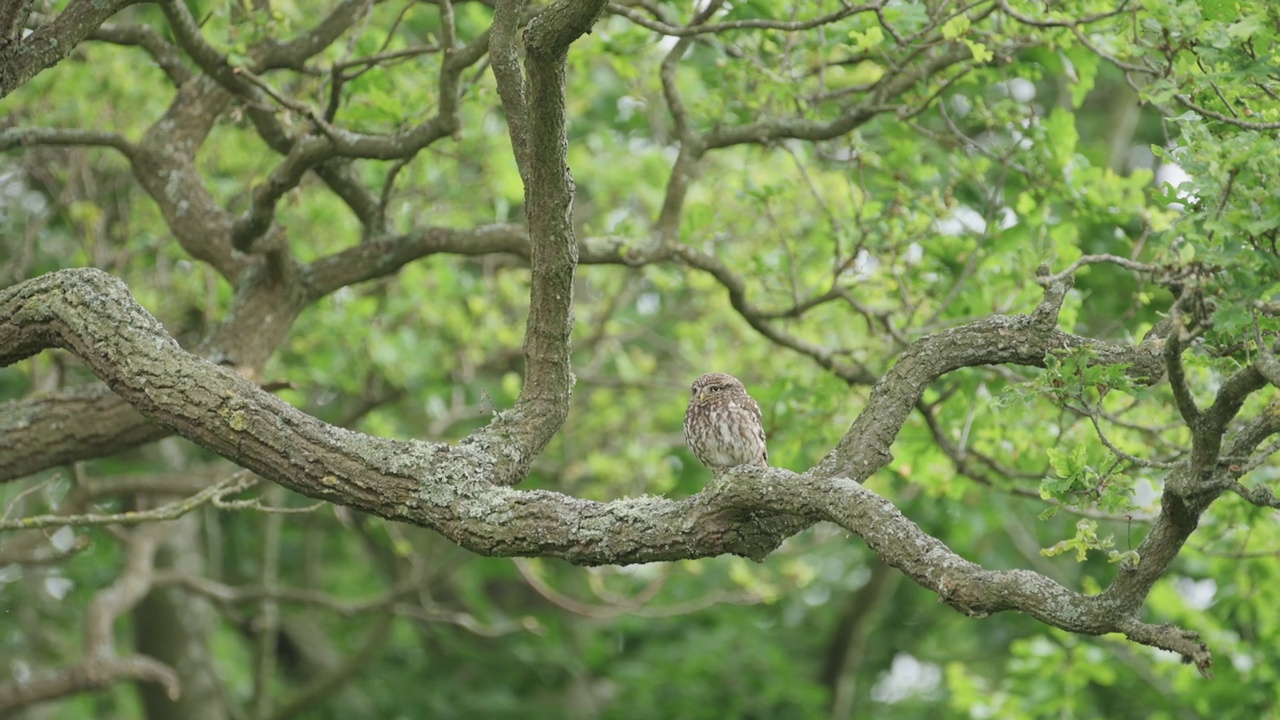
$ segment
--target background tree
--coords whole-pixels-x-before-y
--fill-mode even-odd
[[[1277,306],[1278,9],[1261,0],[1042,3],[1018,0],[841,3],[483,2],[161,3],[26,1],[0,11],[0,225],[0,365],[0,609],[4,623],[0,710],[35,717],[920,717],[1260,717],[1276,711],[1276,595]],[[714,478],[684,448],[680,424],[692,378],[715,369],[739,375],[762,407],[772,469],[741,468]]]

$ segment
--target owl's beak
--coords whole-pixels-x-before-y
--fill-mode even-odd
[[[696,402],[700,404],[705,400],[706,394],[706,389],[701,389],[703,390],[699,390],[695,397]]]

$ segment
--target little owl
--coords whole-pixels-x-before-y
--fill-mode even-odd
[[[691,395],[684,422],[684,432],[687,445],[700,462],[716,471],[741,465],[767,466],[767,452],[760,408],[738,379],[728,374],[715,372],[702,375],[691,384]]]

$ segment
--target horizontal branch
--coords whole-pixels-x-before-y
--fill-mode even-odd
[[[682,26],[677,26],[651,19],[627,6],[616,3],[608,3],[608,11],[613,14],[622,16],[641,26],[667,36],[678,37],[686,37],[737,30],[761,29],[788,32],[795,32],[808,30],[836,22],[859,13],[877,11],[883,4],[846,5],[837,11],[811,19],[796,21],[779,21],[759,19],[748,19]]]
[[[70,526],[134,525],[176,519],[206,504],[219,502],[222,498],[244,491],[257,482],[256,478],[244,472],[205,488],[185,498],[148,510],[106,514],[88,513],[73,515],[46,515],[20,518],[15,520],[0,520],[0,531],[9,530]]]
[[[378,277],[389,275],[410,262],[439,252],[468,256],[477,256],[498,253],[511,253],[527,258],[529,253],[528,233],[523,226],[512,224],[493,224],[467,230],[444,227],[429,227],[408,236],[398,236],[362,243],[312,262],[304,271],[304,281],[312,297],[321,297],[340,288]]]
[[[15,127],[0,130],[0,151],[13,149],[19,147],[39,145],[66,146],[73,145],[111,147],[118,150],[127,157],[133,157],[134,148],[124,136],[112,132],[70,128]]]
[[[0,291],[0,363],[8,364],[48,347],[68,348],[141,413],[238,464],[299,493],[434,530],[467,549],[486,555],[558,557],[579,565],[626,564],[733,554],[762,559],[787,537],[819,520],[829,520],[862,537],[883,559],[956,608],[975,617],[1014,608],[1062,629],[1085,633],[1122,632],[1135,640],[1179,652],[1206,670],[1208,653],[1190,635],[1160,631],[1135,619],[1136,609],[1083,596],[1031,571],[988,571],[962,558],[903,516],[890,502],[859,484],[890,461],[889,447],[919,395],[942,374],[963,366],[1008,362],[1039,364],[1047,352],[1070,343],[1090,343],[1055,330],[1056,314],[1067,285],[1051,286],[1037,311],[1028,316],[998,316],[926,337],[909,347],[889,375],[874,387],[866,408],[838,446],[816,469],[801,476],[782,469],[741,469],[712,481],[702,493],[678,500],[647,496],[600,503],[544,490],[522,491],[507,487],[519,479],[500,476],[511,433],[520,424],[517,411],[499,412],[491,424],[456,445],[385,440],[330,426],[269,395],[236,374],[182,351],[129,295],[122,283],[96,269],[62,270]],[[1128,348],[1094,344],[1099,357],[1133,363],[1129,371],[1160,364],[1160,351],[1143,345]]]
[[[104,457],[166,437],[170,432],[141,417],[134,408],[100,382],[38,394],[24,399],[0,403],[0,453],[0,482],[9,481],[51,468],[80,461]]]

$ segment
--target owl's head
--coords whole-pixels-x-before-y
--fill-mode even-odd
[[[714,372],[702,375],[691,384],[691,400],[698,403],[702,402],[709,398],[735,390],[745,392],[745,387],[738,379],[726,373]]]

